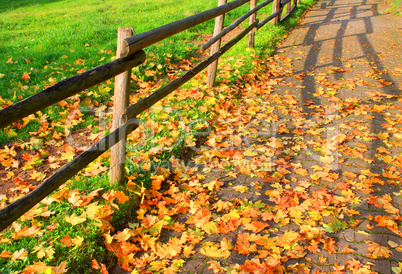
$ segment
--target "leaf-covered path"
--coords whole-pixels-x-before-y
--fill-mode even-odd
[[[118,255],[120,265],[127,270],[135,268],[138,272],[231,273],[401,273],[402,249],[402,117],[401,113],[402,103],[402,18],[385,14],[380,0],[325,0],[317,3],[271,59],[260,61],[255,72],[246,76],[233,87],[222,85],[215,89],[223,95],[215,103],[216,118],[211,123],[211,130],[202,145],[198,146],[192,160],[186,164],[178,160],[174,164],[174,174],[161,184],[169,171],[163,169],[154,179],[153,186],[144,199],[138,212],[138,224],[104,237],[107,247]]]

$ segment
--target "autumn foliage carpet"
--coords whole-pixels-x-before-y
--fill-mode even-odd
[[[236,83],[221,82],[214,90],[197,85],[202,78],[195,79],[193,87],[178,90],[144,116],[149,119],[128,138],[131,143],[141,145],[146,135],[167,131],[174,133],[166,137],[155,139],[149,152],[131,151],[129,155],[138,168],[129,174],[127,189],[141,198],[135,218],[126,224],[113,228],[110,216],[129,199],[121,190],[113,190],[103,194],[100,188],[90,192],[62,190],[48,198],[39,209],[24,217],[28,220],[49,214],[47,207],[60,201],[80,210],[63,218],[67,226],[79,226],[89,220],[103,233],[103,244],[120,265],[112,270],[107,264],[90,257],[91,269],[87,272],[178,273],[390,273],[401,273],[402,243],[402,169],[402,134],[401,97],[402,65],[394,61],[396,56],[401,60],[402,49],[391,44],[398,38],[390,38],[393,17],[378,17],[371,9],[378,1],[320,1],[301,25],[292,33],[273,58],[255,59],[253,73],[238,76]],[[151,166],[159,161],[159,156],[172,150],[183,132],[186,149],[179,155],[172,155],[166,165]],[[9,237],[18,239],[44,231],[35,226],[14,227]],[[62,237],[53,243],[74,249],[83,244],[78,235]],[[25,273],[47,270],[44,263],[36,262],[24,269]],[[73,266],[62,262],[52,270],[56,273],[74,272]],[[148,187],[137,183],[143,181],[140,170],[153,170]],[[3,250],[0,257],[10,260],[24,255]],[[53,250],[45,243],[34,251],[44,256]],[[144,83],[135,99],[152,89]],[[378,24],[383,24],[380,33],[365,31]],[[235,73],[233,67],[222,67],[222,75]],[[377,54],[379,45],[388,47],[388,54]],[[97,172],[100,166],[90,167],[87,172]],[[180,119],[169,120],[178,111]],[[346,33],[357,29],[365,29],[360,33]],[[10,149],[2,155],[14,153]]]

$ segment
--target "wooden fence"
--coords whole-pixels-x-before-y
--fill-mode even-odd
[[[124,181],[125,147],[126,136],[140,125],[136,116],[181,86],[209,66],[207,83],[210,88],[214,85],[218,58],[249,33],[249,47],[254,47],[255,30],[259,29],[271,20],[273,24],[280,22],[282,14],[289,15],[301,0],[266,0],[257,6],[257,0],[236,0],[229,3],[225,0],[219,0],[218,7],[200,13],[137,35],[132,28],[120,28],[118,32],[117,60],[102,65],[80,74],[63,80],[32,96],[10,106],[0,111],[0,128],[3,128],[29,115],[67,98],[109,79],[115,76],[115,94],[112,132],[61,168],[31,192],[0,210],[0,232],[6,228],[13,222],[110,148],[112,148],[110,177],[111,183],[115,183]],[[143,49],[175,34],[200,24],[216,17],[213,38],[200,48],[205,50],[211,47],[211,56],[165,86],[157,90],[149,96],[128,107],[128,99],[131,69],[145,62],[146,56]],[[250,1],[250,11],[223,30],[224,15],[230,11]],[[221,38],[249,17],[248,27],[222,47],[220,47]],[[270,3],[273,3],[272,14],[260,22],[255,19],[256,12]]]

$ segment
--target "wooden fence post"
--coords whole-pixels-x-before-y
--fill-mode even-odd
[[[292,1],[290,1],[287,5],[287,15],[289,15],[291,13],[292,9]]]
[[[115,77],[114,99],[113,122],[112,131],[121,126],[124,122],[121,118],[129,104],[130,81],[131,77],[131,68]],[[124,180],[125,168],[126,146],[126,138],[124,138],[111,148],[111,159],[110,182],[111,184],[122,183]],[[134,32],[133,28],[129,27],[125,27],[123,28],[119,28],[118,31],[117,54],[116,52],[117,59],[118,58],[122,57],[124,46],[124,39],[133,36]]]
[[[216,75],[218,63],[218,60],[217,60],[211,64],[208,69],[207,86],[208,88],[212,88],[214,86],[215,82]],[[215,18],[215,26],[213,36],[217,35],[218,34],[222,31],[224,23],[224,14],[223,14]],[[221,40],[220,38],[217,42],[212,45],[211,50],[211,55],[219,51],[221,44]],[[223,5],[227,3],[227,0],[218,0],[218,6]]]
[[[253,48],[254,48],[255,36],[255,29],[253,29],[249,34],[249,36],[248,47]],[[255,21],[256,17],[256,13],[255,13],[251,15],[249,19],[249,25],[250,25]],[[250,3],[250,10],[251,10],[256,7],[256,4],[257,0],[251,0]]]
[[[277,12],[281,7],[281,0],[274,0],[273,4],[272,13]],[[279,15],[275,17],[272,21],[272,25],[273,25],[280,22],[280,13]]]

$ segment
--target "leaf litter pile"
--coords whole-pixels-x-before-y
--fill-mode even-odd
[[[402,96],[369,90],[365,96],[353,96],[356,88],[374,87],[378,90],[393,84],[380,77],[384,73],[374,69],[355,79],[334,80],[333,75],[345,72],[345,68],[327,67],[328,72],[313,75],[318,88],[311,92],[312,99],[301,102],[299,94],[291,94],[290,89],[298,88],[305,75],[295,73],[289,68],[290,58],[275,55],[272,59],[254,61],[255,68],[252,73],[240,76],[236,83],[222,83],[212,90],[199,87],[200,77],[190,83],[193,87],[177,91],[142,115],[142,126],[128,137],[132,147],[145,147],[149,150],[130,150],[128,157],[133,165],[128,176],[127,190],[140,196],[141,201],[135,218],[124,227],[116,230],[111,224],[112,214],[129,199],[121,190],[83,192],[76,189],[62,188],[22,217],[24,226],[16,221],[10,230],[2,234],[1,242],[14,241],[34,235],[51,233],[52,227],[42,227],[44,218],[54,213],[48,210],[54,204],[63,202],[81,210],[63,218],[67,226],[82,226],[87,222],[102,231],[104,245],[113,255],[123,269],[137,273],[177,273],[182,271],[220,273],[374,273],[383,262],[388,262],[396,273],[401,273],[402,243],[401,211],[402,133]],[[6,262],[30,256],[34,263],[25,268],[25,273],[46,268],[46,263],[35,259],[53,255],[56,245],[73,250],[88,240],[78,234],[64,236],[38,246],[24,254],[3,250],[0,254],[1,260]],[[174,151],[177,142],[183,142],[191,158],[172,155],[166,165],[159,164],[162,155]],[[108,266],[91,258],[93,270],[106,274]],[[56,273],[62,273],[75,267],[62,262],[52,270]],[[3,161],[13,158],[13,149],[6,147],[2,152]],[[149,186],[145,186],[142,171],[149,171]],[[233,73],[232,68],[225,66],[220,73]],[[401,76],[402,68],[386,73]],[[142,83],[141,90],[152,90],[146,83]],[[3,207],[14,198],[3,198]],[[140,92],[132,97],[133,101],[144,95]],[[160,136],[149,140],[143,136]],[[340,96],[341,91],[346,92],[349,96]]]

